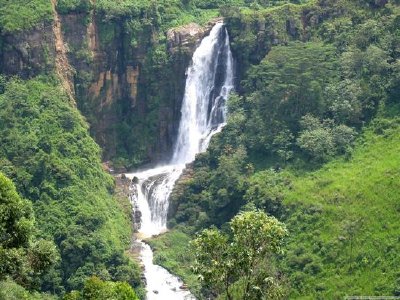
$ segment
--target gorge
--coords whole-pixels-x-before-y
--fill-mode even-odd
[[[400,156],[400,0],[6,0],[0,0],[0,299],[64,300],[157,299],[231,299],[235,300],[340,299],[353,295],[400,296],[400,222]]]

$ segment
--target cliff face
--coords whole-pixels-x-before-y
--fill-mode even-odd
[[[32,77],[44,72],[48,72],[53,69],[55,60],[55,38],[52,31],[52,24],[46,22],[35,28],[30,30],[11,34],[5,34],[0,37],[0,72],[9,75],[17,75],[23,78],[27,78]]]
[[[165,159],[169,157],[180,118],[180,109],[185,83],[185,72],[197,43],[207,34],[212,24],[202,27],[194,23],[169,30],[166,34],[166,42],[159,42],[161,34],[151,24],[139,32],[131,32],[123,20],[103,20],[103,16],[97,15],[95,11],[85,12],[70,12],[66,14],[59,14],[56,9],[56,4],[53,0],[53,21],[44,23],[31,30],[1,36],[0,49],[1,60],[0,71],[7,75],[17,75],[27,79],[42,74],[56,73],[64,88],[90,123],[92,134],[103,150],[104,160],[124,157],[120,165],[131,165]]]

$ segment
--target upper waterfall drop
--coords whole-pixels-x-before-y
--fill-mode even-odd
[[[234,86],[233,67],[233,61],[232,54],[230,50],[229,37],[226,29],[222,23],[217,23],[212,29],[209,35],[203,39],[200,45],[193,54],[192,63],[188,69],[184,97],[181,110],[181,119],[177,139],[175,145],[171,164],[183,164],[188,163],[194,160],[197,153],[205,151],[213,134],[220,130],[225,123],[226,119],[226,101],[230,93]]]
[[[228,32],[222,23],[217,23],[203,40],[193,54],[192,63],[188,68],[185,89],[181,111],[181,118],[178,133],[171,160],[168,164],[126,175],[132,179],[132,193],[131,200],[139,209],[142,214],[139,232],[141,236],[148,237],[167,231],[167,217],[169,204],[168,199],[176,182],[187,164],[195,159],[196,154],[206,150],[213,135],[221,130],[226,121],[226,104],[229,94],[234,89],[233,60],[230,48]],[[142,242],[141,258],[145,268],[145,275],[147,283],[147,299],[177,299],[194,299],[190,292],[180,289],[181,283],[180,279],[170,274],[165,269],[152,264],[152,253],[150,247]]]

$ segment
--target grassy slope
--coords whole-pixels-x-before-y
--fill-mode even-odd
[[[399,277],[400,254],[400,179],[400,132],[398,125],[377,135],[371,129],[365,133],[350,161],[336,160],[326,165],[320,170],[295,179],[292,190],[286,195],[285,204],[293,208],[293,214],[288,221],[291,232],[285,264],[293,285],[297,290],[291,295],[294,297],[313,299],[318,295],[332,299],[351,294],[356,295],[390,295],[394,293],[397,278]]]
[[[286,254],[282,261],[282,268],[291,281],[291,299],[340,299],[345,295],[393,295],[396,288],[396,281],[400,274],[398,267],[400,263],[400,223],[400,158],[398,153],[400,149],[400,126],[396,125],[377,134],[371,129],[367,130],[359,141],[352,158],[348,162],[340,158],[329,163],[320,170],[294,177],[292,187],[288,192],[284,201],[290,212],[287,222],[290,232]],[[188,247],[190,237],[177,229],[160,236],[150,241],[151,246],[155,249],[155,261],[181,277],[196,294],[198,290],[198,282],[190,270],[192,256]]]

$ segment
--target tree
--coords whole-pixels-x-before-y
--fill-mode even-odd
[[[13,183],[6,177],[0,173],[0,248],[5,249],[27,247],[33,230],[33,212],[32,207],[28,201],[24,200],[19,196]]]
[[[34,228],[34,219],[32,207],[30,203],[19,196],[12,181],[0,173],[0,280],[4,280],[8,275],[18,283],[24,286],[29,286],[33,285],[34,278],[46,271],[55,263],[58,257],[53,243],[45,240],[32,241],[32,236]]]
[[[361,92],[361,88],[359,84],[355,81],[349,79],[345,79],[345,80],[335,83],[328,85],[325,90],[325,93],[327,100],[328,109],[335,121],[342,123],[359,124],[361,120],[362,114],[362,105],[360,99]]]
[[[293,134],[287,129],[283,129],[274,137],[273,142],[273,148],[274,150],[281,159],[284,165],[292,158],[294,154],[292,150],[291,151],[292,142],[294,138]]]
[[[211,294],[223,295],[228,299],[273,299],[282,298],[283,290],[272,267],[272,256],[281,252],[283,239],[288,235],[285,225],[262,211],[255,210],[240,213],[233,218],[229,223],[232,233],[231,237],[214,228],[203,230],[192,243],[196,254],[194,270],[206,287],[210,289]]]
[[[139,300],[134,290],[128,283],[124,282],[118,282],[104,281],[94,275],[86,280],[82,291],[73,291],[65,295],[63,299],[66,300],[106,300],[110,299],[127,300]]]
[[[336,154],[345,154],[352,148],[356,135],[355,129],[342,124],[337,126],[331,119],[320,120],[312,115],[306,115],[301,119],[300,124],[303,129],[300,133],[297,142],[298,146],[306,153],[310,156],[311,159],[317,162],[323,162],[327,161]]]

